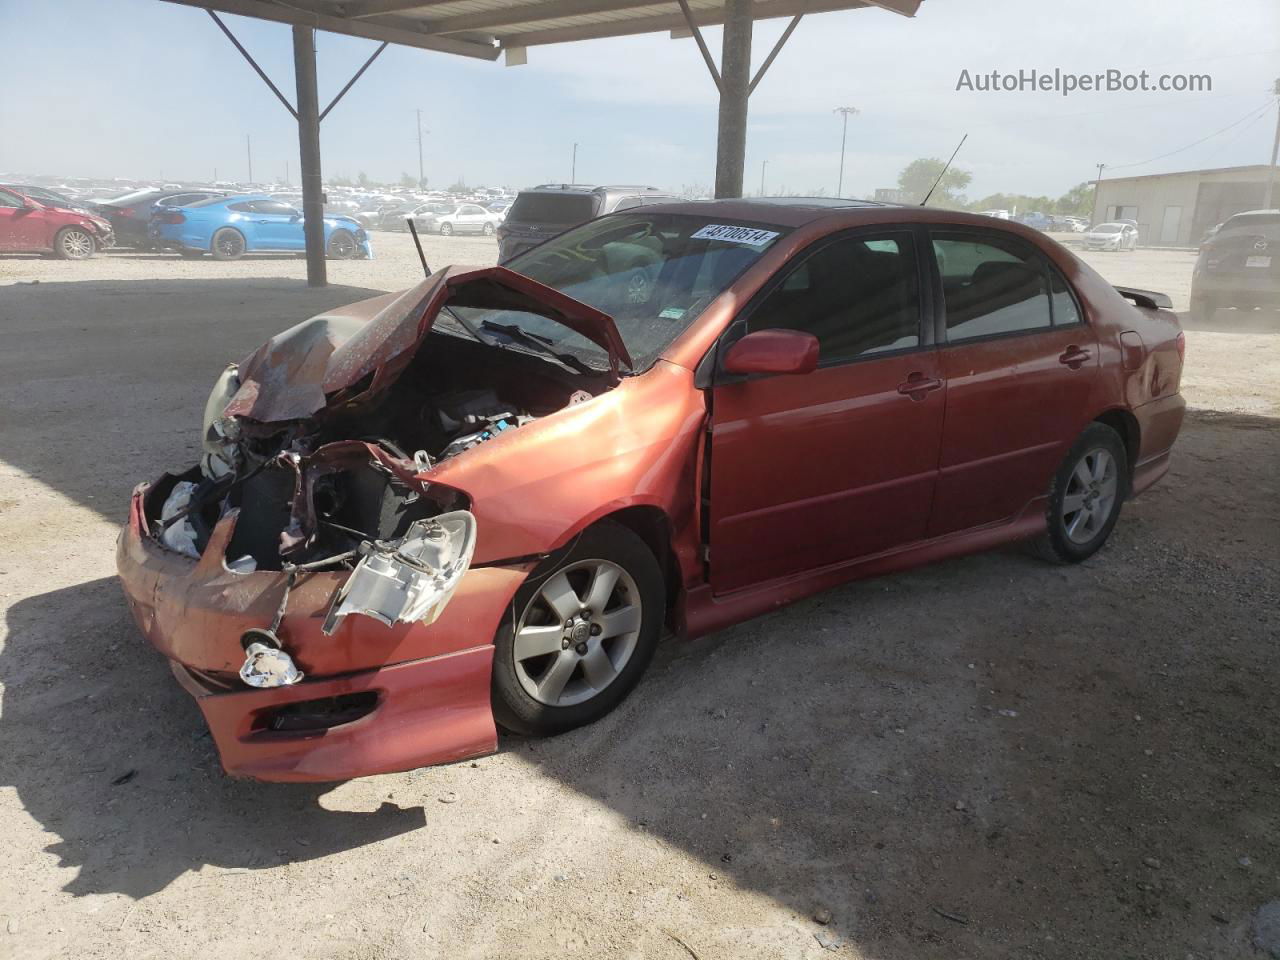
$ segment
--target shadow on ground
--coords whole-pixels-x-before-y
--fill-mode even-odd
[[[197,460],[203,405],[216,376],[228,362],[238,361],[275,333],[326,309],[380,294],[384,291],[341,285],[313,289],[294,279],[190,279],[154,281],[97,281],[18,284],[0,288],[0,325],[22,350],[0,350],[0,461],[28,474],[112,521],[124,521],[131,487],[170,468],[184,468]]]
[[[1187,948],[1218,955],[1240,939],[1249,911],[1274,896],[1274,866],[1280,859],[1273,680],[1280,665],[1276,637],[1275,507],[1250,499],[1278,446],[1275,421],[1223,416],[1190,424],[1178,473],[1164,489],[1130,505],[1108,550],[1083,567],[1055,569],[1011,549],[836,590],[699,642],[668,644],[636,694],[604,722],[552,741],[505,740],[548,776],[608,806],[633,826],[696,857],[723,882],[766,894],[804,917],[828,908],[834,919],[815,933],[892,960],[931,956],[1182,956]],[[25,599],[9,610],[0,674],[6,693],[0,729],[0,779],[54,838],[47,849],[79,872],[66,888],[77,895],[118,891],[138,898],[205,864],[249,870],[319,857],[420,828],[433,837],[424,809],[385,804],[374,813],[330,813],[318,801],[327,788],[257,785],[223,778],[196,709],[135,632],[115,582],[103,579]],[[1233,483],[1206,498],[1203,486],[1229,456]]]

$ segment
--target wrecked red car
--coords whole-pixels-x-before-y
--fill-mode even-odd
[[[881,574],[1019,539],[1033,539],[1051,560],[1081,562],[1105,542],[1125,500],[1163,476],[1182,418],[1183,335],[1162,294],[1114,288],[1063,248],[1026,227],[958,213],[849,202],[792,200],[675,203],[593,220],[494,269],[442,269],[413,288],[316,317],[280,334],[219,377],[206,408],[201,462],[137,488],[118,548],[119,574],[136,621],[201,707],[228,772],[265,780],[332,780],[450,761],[495,750],[497,725],[526,734],[552,734],[601,718],[637,684],[662,633],[702,635],[856,577]]]

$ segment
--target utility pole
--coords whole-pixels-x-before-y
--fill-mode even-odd
[[[578,145],[577,141],[572,144],[571,167],[570,184],[576,183],[576,156]]]
[[[248,183],[251,184],[254,182],[253,178],[251,140],[251,135],[246,134],[246,145],[248,168]]]
[[[417,135],[418,157],[419,174],[418,185],[419,190],[425,189],[425,181],[423,157],[421,110],[417,108],[416,112],[417,122]]]
[[[1098,206],[1101,176],[1106,165],[1103,163],[1097,163],[1097,174],[1094,184],[1094,192],[1092,209],[1091,214],[1091,224],[1095,224],[1099,222]]]
[[[1276,129],[1267,181],[1262,205],[1262,209],[1271,209],[1274,183],[1277,177],[1277,159],[1280,154],[1280,79],[1276,79],[1273,90],[1277,100],[1277,120]]]
[[[843,177],[845,162],[845,152],[847,137],[847,122],[850,115],[858,115],[859,111],[856,107],[837,107],[832,112],[842,115],[842,136],[839,174],[836,194],[837,198],[843,195]]]
[[[764,160],[762,164],[760,195],[762,198],[765,194],[765,174],[769,160]]]

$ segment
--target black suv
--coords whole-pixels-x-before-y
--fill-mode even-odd
[[[543,184],[519,193],[497,231],[499,246],[499,262],[504,263],[513,257],[575,226],[604,214],[649,204],[664,203],[682,199],[649,186],[598,186],[571,184]]]
[[[1230,217],[1202,246],[1193,271],[1190,306],[1191,320],[1198,322],[1211,321],[1217,309],[1229,307],[1248,308],[1280,308],[1280,209],[1242,212]]]

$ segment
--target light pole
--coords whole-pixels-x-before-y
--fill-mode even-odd
[[[248,183],[253,184],[252,158],[251,141],[251,135],[246,134],[246,145],[248,169]]]
[[[578,143],[574,142],[572,146],[571,163],[571,173],[570,182],[571,184],[576,183],[576,155],[578,147]]]
[[[841,197],[843,190],[843,177],[845,158],[845,151],[847,136],[847,123],[849,115],[858,115],[860,111],[856,107],[836,107],[832,113],[842,114],[842,137],[839,176],[836,196]]]
[[[1270,164],[1262,205],[1262,209],[1270,209],[1274,183],[1276,178],[1277,159],[1280,154],[1280,79],[1276,79],[1273,90],[1277,99],[1277,123]]]
[[[418,161],[419,171],[418,186],[419,190],[425,189],[425,179],[423,161],[423,149],[422,140],[423,132],[421,121],[421,109],[416,110],[417,118],[417,131]]]
[[[1095,224],[1099,222],[1098,205],[1100,186],[1100,182],[1105,163],[1097,163],[1097,175],[1095,179],[1093,200],[1090,223]]]
[[[760,195],[762,198],[765,194],[765,174],[769,160],[764,160],[762,163],[761,182],[760,189]]]

